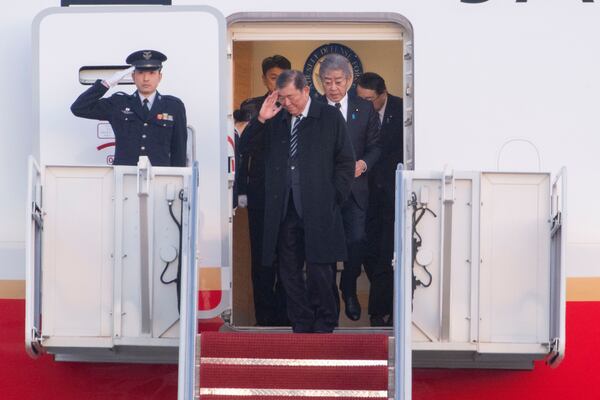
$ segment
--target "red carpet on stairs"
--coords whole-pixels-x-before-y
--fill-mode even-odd
[[[388,398],[388,339],[386,335],[332,334],[263,334],[206,332],[201,335],[199,384],[200,400],[244,399],[248,400],[301,399],[323,400],[328,399],[347,400],[351,399]]]

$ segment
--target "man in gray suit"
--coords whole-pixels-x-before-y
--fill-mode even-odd
[[[345,120],[356,158],[353,184],[351,194],[342,207],[342,212],[348,256],[348,260],[344,264],[344,269],[341,275],[340,288],[345,305],[345,311],[348,318],[354,321],[360,320],[361,308],[357,296],[356,282],[360,274],[364,256],[366,240],[365,226],[369,195],[367,171],[372,168],[379,158],[381,153],[379,142],[379,120],[371,102],[364,100],[357,96],[349,94],[348,90],[352,82],[352,72],[351,65],[345,57],[337,54],[329,54],[321,61],[319,75],[325,94],[324,101],[338,109]]]

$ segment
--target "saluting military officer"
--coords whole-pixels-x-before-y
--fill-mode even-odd
[[[159,166],[186,166],[187,127],[185,107],[182,101],[176,97],[158,93],[157,89],[162,77],[162,64],[167,58],[163,53],[153,50],[140,50],[129,55],[126,60],[126,64],[133,65],[129,69],[119,71],[107,80],[97,80],[93,85],[77,98],[70,108],[73,114],[78,117],[109,121],[114,131],[116,142],[114,165],[136,165],[140,156],[148,156],[152,165]],[[108,98],[102,98],[108,90],[131,74],[138,91],[130,95],[119,91]]]

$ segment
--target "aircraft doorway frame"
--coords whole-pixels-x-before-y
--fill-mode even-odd
[[[254,42],[267,41],[300,41],[321,40],[322,36],[313,31],[306,33],[306,25],[311,25],[311,29],[319,30],[317,24],[330,25],[338,34],[332,34],[332,41],[341,37],[349,41],[373,41],[400,40],[402,44],[402,54],[397,54],[402,66],[401,93],[403,100],[403,119],[404,123],[403,138],[404,169],[414,170],[414,72],[413,33],[412,25],[408,19],[398,13],[302,13],[243,12],[231,14],[227,18],[227,35],[230,81],[231,99],[234,100],[236,88],[234,70],[234,43],[248,41]],[[234,315],[235,300],[233,293],[235,269],[234,265],[233,240],[230,249],[230,258],[232,262],[232,282],[231,301],[232,311],[228,322],[236,329],[258,329],[242,322]],[[229,112],[229,131],[233,131],[233,111],[239,104],[233,100]],[[340,28],[343,24],[350,25],[348,29]],[[233,224],[230,229],[232,239],[234,234]],[[382,25],[376,29],[369,29],[378,24]],[[353,33],[354,25],[360,30]],[[280,27],[276,24],[287,24]]]
[[[299,12],[284,13],[262,12],[243,12],[232,14],[226,18],[228,33],[228,57],[231,61],[232,56],[234,39],[232,33],[234,25],[242,23],[248,24],[259,23],[345,23],[360,24],[358,23],[378,24],[391,23],[399,26],[402,34],[403,50],[403,76],[402,93],[404,112],[403,118],[404,122],[403,140],[404,148],[404,163],[405,169],[414,170],[415,165],[414,154],[414,65],[413,30],[412,25],[408,19],[400,14],[394,13],[332,13],[328,12],[320,13],[307,13]],[[231,68],[230,73],[233,81],[233,72]],[[233,84],[231,88],[233,99]]]

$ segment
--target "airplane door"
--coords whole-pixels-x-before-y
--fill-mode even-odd
[[[159,50],[169,58],[163,64],[162,77],[158,90],[159,94],[176,96],[184,102],[187,114],[188,132],[194,132],[193,151],[187,150],[198,161],[199,179],[197,261],[201,290],[209,291],[210,305],[202,308],[202,317],[211,317],[228,308],[230,303],[230,265],[228,223],[229,208],[227,182],[227,106],[229,102],[229,72],[226,50],[226,20],[215,8],[204,6],[107,6],[103,7],[84,7],[52,8],[39,13],[33,24],[34,53],[37,57],[34,64],[34,85],[37,114],[36,125],[37,136],[35,154],[41,165],[106,165],[112,163],[114,151],[114,133],[106,121],[89,120],[75,117],[70,111],[70,104],[96,80],[108,77],[117,70],[126,68],[125,59],[132,52],[142,49]],[[132,81],[128,79],[108,91],[107,96],[119,91],[130,94],[136,91]]]

